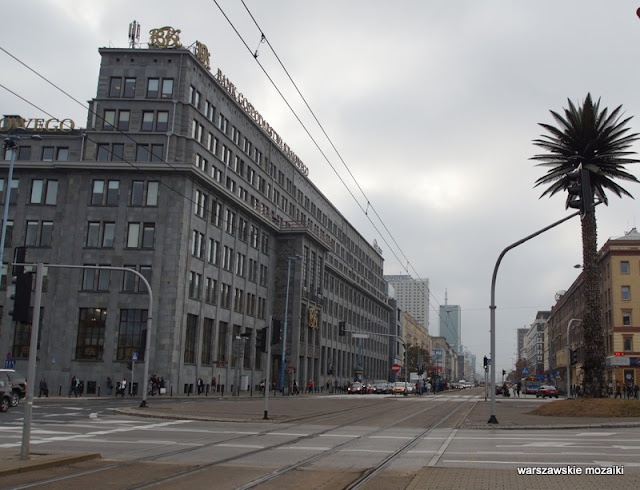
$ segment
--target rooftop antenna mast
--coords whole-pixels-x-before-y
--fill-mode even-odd
[[[135,49],[139,45],[140,35],[140,31],[141,25],[134,20],[129,26],[129,47]]]

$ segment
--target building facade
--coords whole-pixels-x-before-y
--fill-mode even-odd
[[[311,181],[308,168],[221,71],[211,72],[207,48],[197,41],[192,50],[180,47],[175,29],[153,29],[148,49],[102,48],[96,97],[90,101],[86,129],[77,129],[74,122],[5,116],[0,126],[6,136],[21,126],[30,134],[42,135],[42,141],[22,139],[15,155],[14,180],[0,179],[2,202],[9,186],[12,190],[2,275],[3,301],[0,347],[26,372],[31,322],[14,322],[9,315],[8,266],[15,246],[26,246],[26,262],[80,266],[121,267],[136,270],[148,280],[154,293],[149,372],[165,378],[172,392],[188,392],[199,378],[229,387],[238,379],[242,389],[258,385],[269,362],[274,382],[284,370],[287,387],[295,380],[323,385],[326,379],[351,380],[360,361],[368,378],[385,378],[389,368],[389,336],[389,318],[390,312],[383,277],[383,259],[379,250],[367,242]],[[116,380],[131,375],[126,366],[135,357],[144,362],[148,297],[142,283],[134,274],[106,269],[46,268],[43,288],[37,378],[46,377],[51,386],[66,386],[74,375],[85,383],[85,392],[104,391],[107,377]],[[271,319],[279,321],[282,340],[271,346],[271,359],[256,348],[256,332],[269,326]],[[361,352],[355,338],[338,335],[338,322],[348,322],[350,329],[372,333]],[[0,167],[8,168],[12,152],[6,151]]]
[[[461,323],[461,309],[459,305],[445,305],[440,305],[439,312],[439,335],[445,337],[450,346],[457,352],[462,352]]]
[[[429,283],[428,279],[414,279],[408,275],[385,275],[384,278],[391,287],[386,291],[393,290],[393,294],[402,310],[408,313],[419,323],[429,330]]]

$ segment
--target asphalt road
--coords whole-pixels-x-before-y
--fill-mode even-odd
[[[425,469],[432,469],[428,480],[434,483],[438,470],[450,472],[449,477],[442,477],[443,484],[466,471],[503,471],[514,477],[518,468],[551,467],[559,468],[622,467],[625,480],[602,480],[626,488],[627,482],[640,482],[640,428],[517,430],[480,430],[466,428],[464,421],[486,401],[477,392],[465,391],[434,397],[310,396],[302,400],[316,406],[325,404],[326,408],[281,422],[181,420],[173,418],[141,418],[122,414],[113,409],[138,406],[136,401],[107,399],[78,401],[62,399],[35,403],[31,440],[31,451],[78,453],[101,453],[102,459],[3,477],[0,486],[4,488],[142,488],[149,485],[155,488],[277,488],[302,487],[350,488],[355,483],[363,488],[408,488]],[[0,450],[19,450],[22,432],[22,409],[18,407],[2,415],[0,422]],[[204,411],[206,400],[154,400],[154,407]],[[500,403],[534,408],[543,401],[532,399],[511,399]],[[217,406],[240,414],[252,401]],[[295,411],[297,400],[280,400]]]

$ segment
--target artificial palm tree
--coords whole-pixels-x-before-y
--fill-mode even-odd
[[[576,184],[574,171],[580,168],[588,170],[590,185],[588,196],[592,203],[595,195],[600,203],[608,204],[606,191],[611,191],[619,197],[625,196],[634,197],[613,179],[639,182],[637,178],[625,170],[625,166],[640,161],[632,156],[636,153],[629,150],[631,144],[640,138],[637,133],[629,134],[627,124],[632,117],[623,118],[621,105],[610,113],[607,108],[600,110],[600,101],[594,102],[588,93],[583,104],[577,107],[569,100],[569,108],[564,110],[564,116],[550,110],[558,126],[539,123],[548,132],[532,142],[547,151],[531,158],[540,162],[537,166],[548,167],[547,173],[536,181],[535,187],[549,184],[540,197],[553,195],[561,191],[567,191]],[[582,321],[584,344],[583,366],[584,374],[584,392],[586,397],[594,398],[603,396],[605,392],[605,347],[602,320],[602,305],[600,289],[600,273],[597,263],[597,227],[594,207],[590,206],[592,210],[582,213],[583,277],[584,310]],[[580,198],[567,192],[566,206]]]

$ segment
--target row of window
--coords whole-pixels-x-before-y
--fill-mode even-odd
[[[63,147],[45,146],[40,148],[40,161],[69,161],[69,147]],[[19,146],[17,151],[16,160],[28,161],[32,159],[32,148],[29,146]],[[8,161],[11,157],[9,148],[5,149],[4,159]]]
[[[87,234],[85,246],[92,248],[110,248],[114,246],[114,242],[116,229],[116,222],[90,221],[87,226]],[[154,246],[154,242],[156,226],[155,223],[130,222],[126,224],[127,228],[125,247],[130,248],[152,249]]]
[[[223,228],[226,233],[232,236],[238,235],[239,239],[250,244],[250,246],[256,249],[260,249],[263,254],[269,255],[269,234],[263,231],[261,232],[258,227],[252,224],[243,216],[238,217],[236,212],[230,208],[225,208],[222,201],[211,196],[202,190],[196,188],[194,198],[194,214],[199,217],[205,219],[210,216],[210,220],[213,225],[219,228]],[[192,245],[195,246],[195,239]]]
[[[233,310],[240,313],[245,313],[250,316],[264,319],[266,312],[266,299],[255,294],[246,292],[239,288],[232,288],[231,285],[221,282],[218,287],[218,280],[207,276],[203,284],[202,275],[196,272],[190,271],[188,279],[188,292],[189,298],[196,300],[202,300],[208,304],[217,305],[223,308]]]
[[[125,148],[125,144],[121,143],[98,143],[96,150],[96,161],[110,161],[121,162],[126,161],[124,157]],[[164,162],[164,144],[136,144],[135,162]]]
[[[134,98],[136,94],[137,79],[133,77],[111,77],[109,85],[109,97],[116,98]],[[148,78],[146,86],[146,98],[157,98],[172,99],[174,88],[174,80],[170,78]]]

